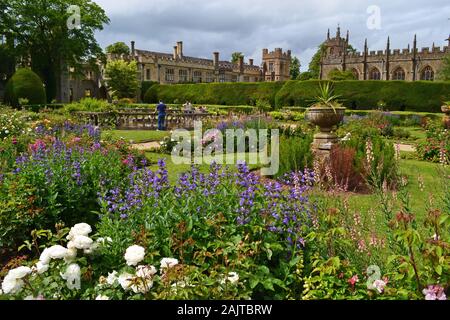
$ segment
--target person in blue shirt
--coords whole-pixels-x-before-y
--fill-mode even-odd
[[[165,123],[166,111],[167,107],[161,100],[157,106],[158,118],[158,130],[163,131],[165,130]]]

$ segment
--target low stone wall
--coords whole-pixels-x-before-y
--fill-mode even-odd
[[[139,109],[126,110],[128,111],[108,112],[75,112],[74,116],[86,124],[102,127],[114,127],[120,130],[157,130],[158,114],[153,111],[148,111]],[[215,120],[219,119],[216,115],[208,113],[185,113],[181,111],[172,111],[167,113],[165,121],[165,125],[167,129],[193,129],[195,121]]]

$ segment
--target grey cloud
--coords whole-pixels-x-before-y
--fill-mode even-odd
[[[286,50],[291,49],[293,53],[301,58],[302,65],[305,70],[318,45],[325,40],[327,29],[330,28],[333,35],[339,22],[343,32],[350,29],[350,41],[359,51],[363,47],[364,39],[368,38],[370,50],[380,50],[384,49],[388,35],[391,36],[391,47],[396,48],[403,48],[412,42],[413,36],[417,32],[419,46],[430,46],[434,42],[439,46],[443,46],[450,30],[450,6],[447,0],[433,0],[425,2],[421,0],[400,1],[380,0],[375,3],[371,0],[324,0],[320,1],[310,0],[270,0],[230,0],[226,1],[212,0],[207,1],[193,0],[189,1],[169,0],[139,0],[117,1],[97,0],[111,18],[111,24],[98,34],[98,39],[103,47],[115,41],[136,41],[138,48],[158,51],[171,52],[176,41],[183,40],[185,44],[185,53],[189,55],[210,58],[213,51],[220,50],[223,59],[228,59],[233,51],[240,51],[260,62],[262,48],[282,47]],[[368,30],[366,24],[368,16],[367,7],[374,4],[381,7],[382,30]]]

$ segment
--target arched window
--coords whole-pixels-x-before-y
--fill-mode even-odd
[[[424,68],[421,73],[421,80],[432,81],[434,81],[434,73],[433,69],[429,66],[428,66]]]
[[[356,80],[359,80],[359,71],[357,69],[353,68],[351,71],[353,74]]]
[[[381,75],[380,71],[376,68],[372,68],[369,74],[369,79],[372,80],[381,80]]]
[[[395,69],[392,76],[392,80],[405,80],[406,75],[404,69],[400,67],[399,67]]]

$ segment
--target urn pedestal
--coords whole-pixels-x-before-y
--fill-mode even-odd
[[[336,134],[332,132],[333,127],[337,125],[343,121],[345,114],[345,108],[338,108],[310,107],[307,112],[307,119],[312,123],[318,126],[321,132],[314,136],[314,140],[312,144],[312,149],[313,153],[321,159],[328,158],[334,145],[338,142],[338,138]]]

